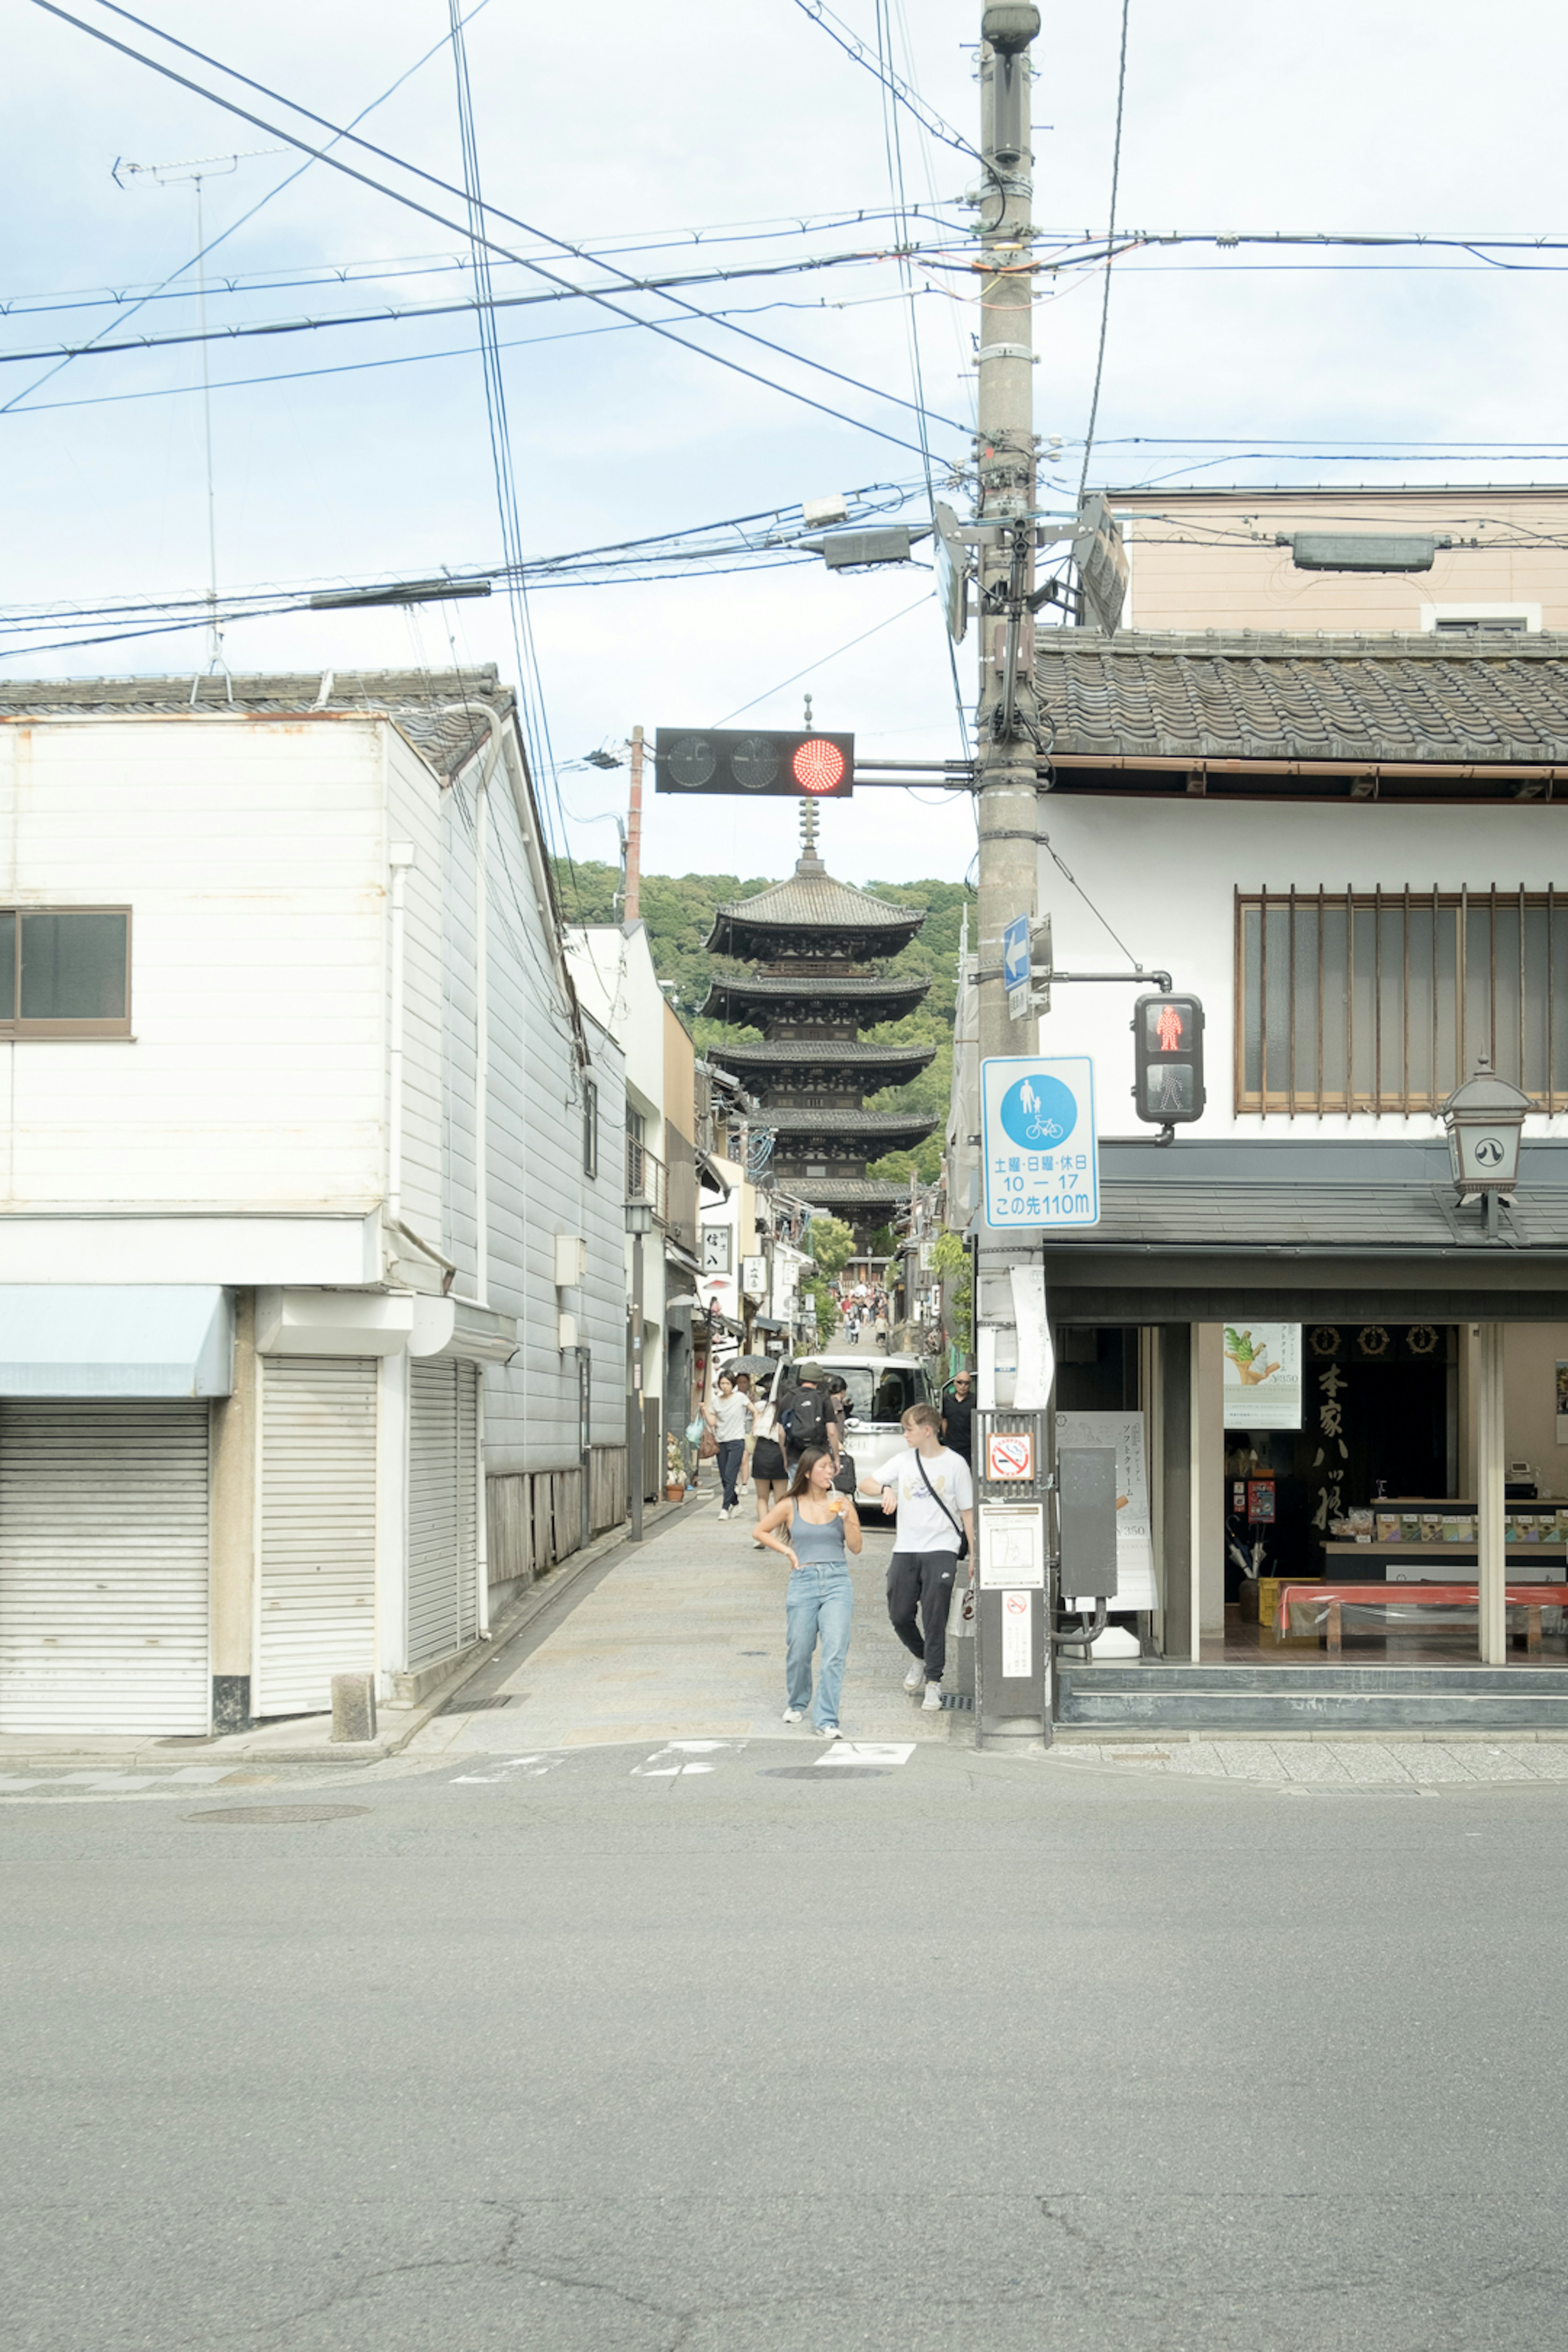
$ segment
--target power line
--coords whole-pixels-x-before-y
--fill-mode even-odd
[[[796,0],[796,5],[856,63],[872,75],[897,103],[904,107],[928,133],[974,160],[985,169],[984,158],[969,139],[951,126],[891,70],[890,64],[883,61],[880,41],[875,58],[854,33],[824,5],[824,0]]]
[[[359,169],[329,151],[268,120],[73,14],[54,0],[33,0],[31,4],[175,84],[327,163],[329,167],[458,234],[459,226],[431,206]],[[110,0],[98,0],[98,5],[331,133],[331,143],[344,140],[446,194],[463,197],[451,184],[337,125],[310,110],[198,50]],[[600,289],[572,289],[674,344],[862,432],[908,449],[916,446],[701,345],[691,343],[668,326],[626,310]],[[487,203],[482,211],[585,263],[595,264],[636,291],[637,281],[578,247]],[[834,369],[726,321],[730,331],[793,362],[882,398],[886,396]],[[486,235],[486,247],[557,285],[571,285],[542,263],[527,259]],[[700,322],[706,315],[671,292],[659,297]]]

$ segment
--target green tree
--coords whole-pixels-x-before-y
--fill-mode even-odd
[[[853,1228],[847,1223],[830,1214],[817,1213],[808,1221],[807,1245],[818,1269],[825,1276],[830,1277],[841,1271],[853,1253],[855,1243]]]
[[[933,1265],[941,1282],[943,1297],[946,1335],[951,1344],[967,1353],[973,1347],[973,1259],[963,1237],[949,1230],[938,1234],[933,1246]]]

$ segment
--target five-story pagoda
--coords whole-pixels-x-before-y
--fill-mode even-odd
[[[921,975],[889,975],[878,967],[910,942],[925,920],[924,911],[894,905],[830,877],[816,847],[816,806],[802,809],[804,845],[792,877],[746,899],[720,906],[707,945],[712,953],[749,963],[744,974],[715,973],[702,1012],[717,1020],[762,1029],[763,1043],[723,1045],[722,1062],[758,1099],[776,1139],[770,1168],[784,1189],[851,1223],[862,1248],[908,1193],[906,1184],[867,1176],[867,1161],[919,1144],[938,1123],[931,1115],[863,1109],[864,1095],[909,1081],[934,1058],[931,1045],[862,1043],[858,1032],[903,1017],[925,998],[930,982]]]

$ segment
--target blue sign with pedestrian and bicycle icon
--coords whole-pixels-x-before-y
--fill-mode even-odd
[[[984,1171],[984,1222],[989,1229],[1058,1229],[1095,1225],[1099,1220],[1098,1156],[1091,1060],[1087,1056],[1054,1057],[1005,1056],[982,1063],[982,1142]]]

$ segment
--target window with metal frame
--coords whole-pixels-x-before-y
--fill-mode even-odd
[[[0,1038],[122,1037],[130,1034],[131,909],[124,907],[0,908]]]
[[[1483,1056],[1549,1113],[1568,1107],[1568,898],[1517,888],[1236,892],[1236,1105],[1237,1111],[1293,1117],[1339,1113],[1405,1114],[1436,1109]]]
[[[584,1174],[590,1178],[596,1178],[598,1171],[599,1141],[598,1128],[598,1088],[595,1082],[584,1080],[583,1139],[583,1167]]]

